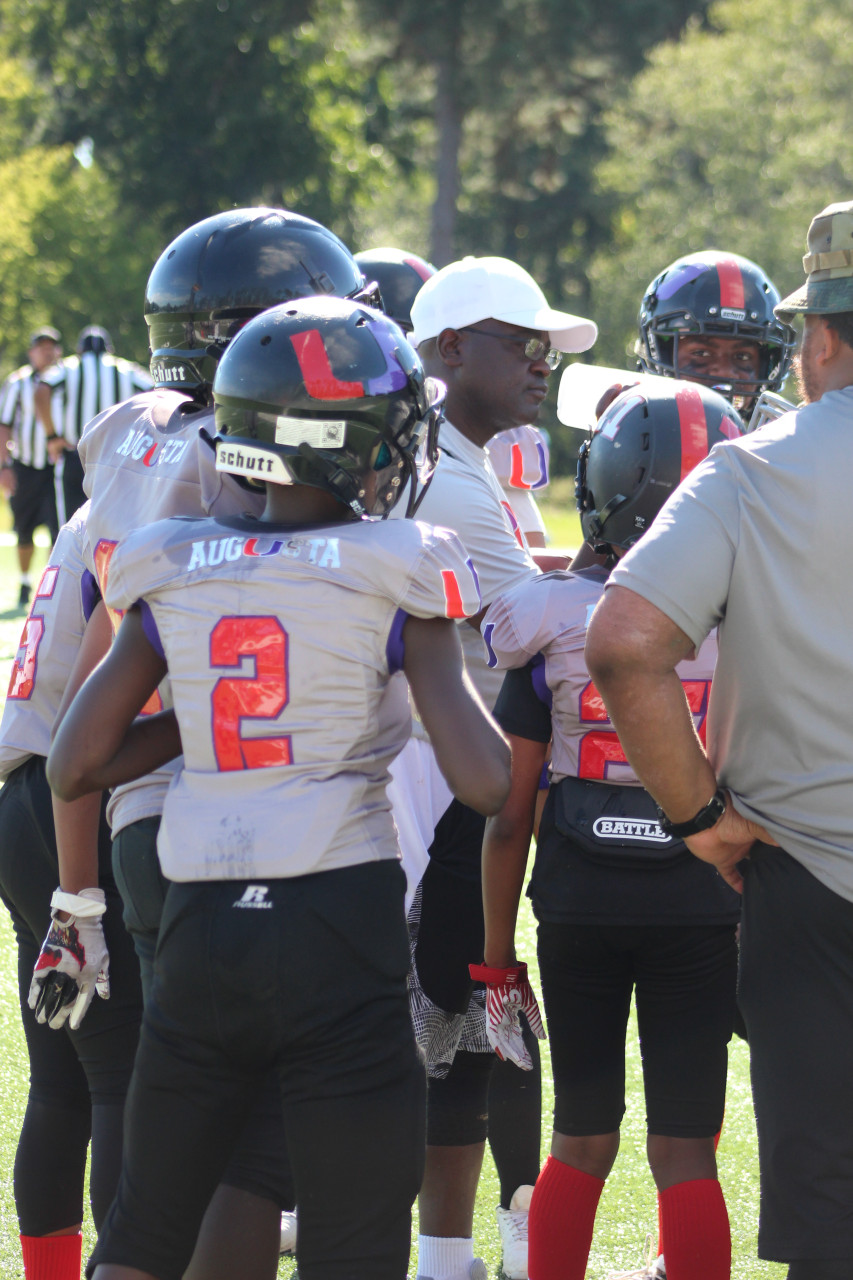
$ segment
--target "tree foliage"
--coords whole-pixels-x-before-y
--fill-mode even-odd
[[[96,165],[85,169],[75,158],[70,146],[52,147],[42,141],[45,99],[21,62],[0,57],[0,220],[4,229],[0,244],[0,371],[6,373],[24,360],[28,334],[37,324],[52,323],[61,329],[69,345],[82,325],[94,322],[105,324],[115,338],[117,350],[144,359],[147,344],[142,315],[142,293],[156,242],[144,224],[140,226],[121,206],[114,189]]]
[[[364,177],[360,166],[373,158],[360,144],[364,115],[357,57],[349,56],[338,5],[313,15],[311,0],[119,0],[102,5],[86,0],[30,0],[26,9],[5,0],[18,50],[31,59],[39,76],[52,87],[46,137],[57,145],[92,138],[94,153],[125,204],[160,223],[164,240],[220,208],[263,203],[293,207],[345,232]]]
[[[616,210],[612,242],[596,256],[590,267],[593,312],[601,325],[600,362],[623,365],[632,351],[638,305],[646,285],[669,262],[681,254],[712,247],[737,252],[760,263],[784,295],[800,283],[806,231],[812,216],[828,203],[850,198],[849,141],[853,127],[853,102],[848,91],[853,75],[853,0],[750,0],[749,5],[723,0],[709,12],[709,30],[691,29],[680,42],[658,46],[644,70],[605,119],[609,153],[597,171],[597,181],[611,194]]]

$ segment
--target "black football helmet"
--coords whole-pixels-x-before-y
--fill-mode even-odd
[[[412,332],[411,307],[415,297],[426,280],[436,273],[436,268],[416,254],[390,247],[382,247],[359,252],[354,255],[367,280],[377,284],[381,295],[383,310],[407,333]]]
[[[397,325],[382,313],[359,302],[315,297],[268,309],[245,325],[223,354],[213,384],[216,427],[216,468],[254,481],[311,485],[331,493],[357,516],[386,516],[410,484],[407,517],[415,513],[437,462],[437,437],[445,391],[444,384],[425,376],[420,360]]]
[[[206,398],[222,351],[248,318],[278,303],[312,295],[359,296],[378,304],[378,291],[366,294],[364,278],[349,249],[326,227],[308,218],[282,209],[259,207],[221,212],[187,228],[162,252],[151,273],[146,290],[144,312],[149,332],[150,366],[155,385],[184,391],[198,398]]]
[[[680,378],[678,343],[680,337],[698,335],[738,338],[758,343],[760,355],[759,378],[734,380],[725,389],[718,388],[746,418],[763,390],[777,391],[786,377],[796,343],[795,330],[774,316],[774,307],[781,299],[778,291],[758,264],[737,255],[709,250],[679,258],[650,282],[642,301],[639,314],[638,367],[645,372]]]
[[[620,393],[600,417],[590,438],[580,448],[575,492],[584,538],[600,552],[607,553],[614,547],[627,549],[643,535],[673,490],[708,453],[714,444],[743,435],[744,424],[730,403],[717,392],[693,382],[647,380]]]

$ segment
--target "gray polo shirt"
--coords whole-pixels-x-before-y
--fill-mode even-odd
[[[787,851],[833,891],[853,901],[853,385],[791,413],[751,435],[716,447],[671,497],[649,531],[614,571],[608,584],[626,586],[654,604],[688,635],[696,648],[715,625],[719,627],[719,653],[708,717],[708,751],[721,783],[731,789],[737,810],[764,825]]]

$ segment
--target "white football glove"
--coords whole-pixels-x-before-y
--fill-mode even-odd
[[[486,984],[486,1027],[489,1043],[501,1060],[509,1060],[524,1070],[532,1070],[533,1063],[524,1041],[518,1015],[524,1013],[531,1031],[538,1039],[546,1039],[537,1001],[527,976],[527,965],[523,963],[509,968],[497,968],[481,964],[468,966],[471,979]]]
[[[68,1021],[72,1031],[78,1028],[96,992],[101,999],[109,999],[109,957],[104,937],[101,918],[106,910],[104,890],[89,887],[74,895],[56,889],[51,900],[51,925],[35,966],[28,996],[29,1007],[35,1011],[37,1021],[58,1030]],[[57,918],[59,910],[70,914],[64,922]]]

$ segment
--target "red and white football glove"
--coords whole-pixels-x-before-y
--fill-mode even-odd
[[[511,1061],[524,1070],[532,1070],[533,1063],[524,1041],[518,1014],[524,1013],[531,1031],[539,1039],[546,1039],[537,1001],[527,976],[527,965],[523,963],[509,968],[498,968],[480,964],[469,965],[469,973],[473,981],[483,983],[487,986],[486,1007],[486,1029],[489,1042],[500,1059]]]
[[[83,889],[79,894],[70,894],[57,889],[51,900],[51,925],[35,966],[28,996],[29,1007],[35,1011],[37,1021],[54,1029],[60,1029],[67,1020],[72,1031],[78,1028],[96,992],[101,999],[109,999],[109,957],[104,937],[101,918],[106,910],[104,891],[99,888]],[[70,914],[64,922],[57,918],[59,910]]]

